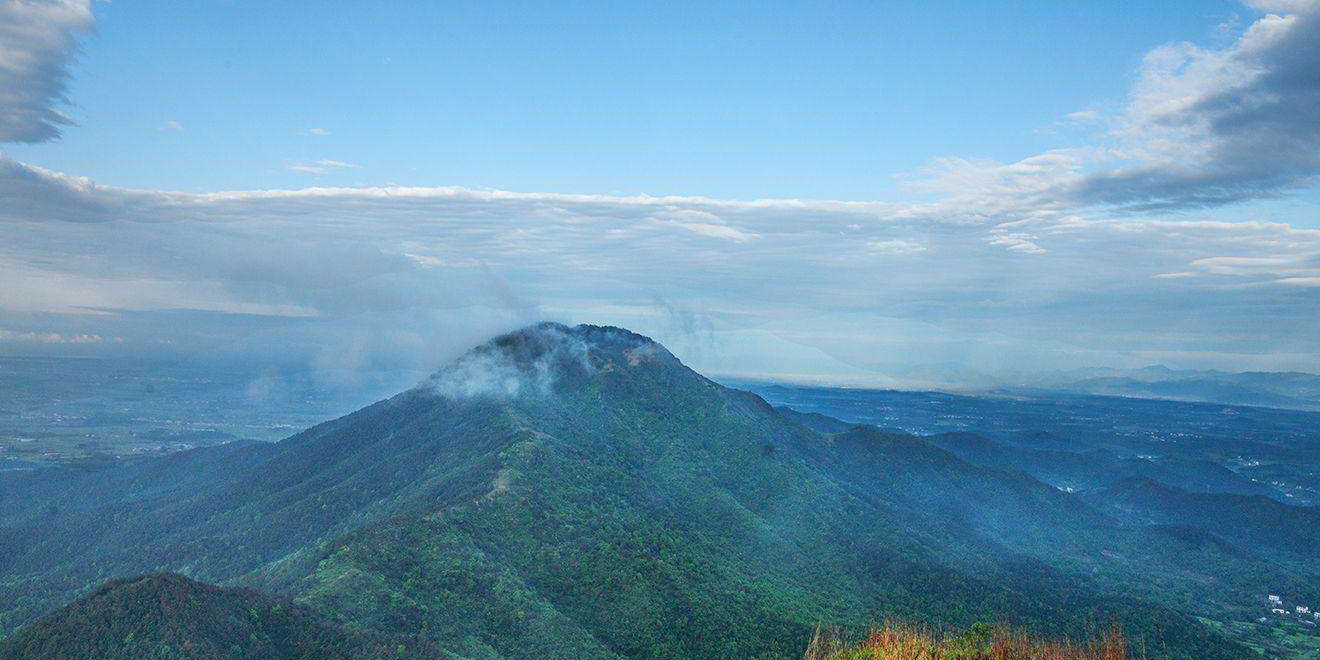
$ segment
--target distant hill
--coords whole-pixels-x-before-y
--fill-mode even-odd
[[[1096,620],[1119,620],[1132,635],[1177,660],[1242,659],[1246,649],[1190,615],[1229,615],[1200,606],[1212,596],[1229,603],[1250,599],[1260,577],[1304,591],[1314,575],[1304,564],[1271,564],[1123,523],[1020,471],[976,464],[918,437],[781,413],[753,394],[723,387],[690,370],[656,342],[619,328],[543,324],[480,345],[413,389],[274,444],[239,443],[111,464],[0,474],[0,628],[17,629],[107,578],[169,568],[209,582],[250,586],[312,608],[337,627],[383,635],[418,635],[463,658],[798,658],[816,623],[861,627],[893,615],[945,627],[1006,618],[1037,631],[1074,634]]]
[[[976,464],[1024,471],[1061,489],[1084,490],[1110,485],[1130,476],[1143,476],[1193,492],[1265,495],[1284,503],[1311,506],[1320,505],[1320,473],[1310,467],[1320,463],[1320,413],[1296,410],[1046,391],[1023,394],[971,395],[792,385],[777,383],[737,382],[776,405],[793,409],[806,424],[813,424],[806,415],[821,415],[831,420],[913,432]]]
[[[1203,493],[1231,493],[1249,495],[1267,495],[1273,492],[1271,488],[1210,461],[1171,457],[1120,457],[1111,452],[1098,449],[1043,449],[1010,445],[976,434],[963,432],[940,434],[927,438],[931,443],[944,448],[971,462],[983,465],[1028,472],[1050,483],[1075,490],[1089,490],[1103,487],[1134,477],[1142,477],[1169,484],[1188,491]]]
[[[776,412],[791,420],[816,431],[830,434],[844,432],[856,425],[818,413],[812,412],[801,412],[786,406],[775,406]]]
[[[113,581],[44,617],[0,644],[0,660],[172,660],[180,657],[193,660],[416,660],[448,657],[422,639],[379,639],[334,627],[304,607],[242,589],[226,589],[197,582],[176,574],[162,573]]]
[[[1265,497],[1218,493],[1192,493],[1142,477],[1131,477],[1111,486],[1084,493],[1084,498],[1102,510],[1135,523],[1151,525],[1174,525],[1198,528],[1234,544],[1243,550],[1253,552],[1284,552],[1304,557],[1313,557],[1320,546],[1320,508],[1290,506]]]
[[[1320,411],[1320,375],[1297,372],[1245,372],[1235,373],[1218,371],[1176,370],[1161,366],[1152,366],[1136,370],[1102,369],[1079,370],[1048,375],[1032,380],[1028,386],[1056,390],[1102,395],[1154,398]]]

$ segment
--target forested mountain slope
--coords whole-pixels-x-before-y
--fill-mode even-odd
[[[1156,536],[1097,512],[1079,499],[1016,471],[977,466],[916,437],[858,428],[823,433],[788,418],[754,395],[724,387],[696,374],[648,338],[615,328],[543,325],[500,337],[470,352],[412,390],[274,444],[234,444],[88,470],[61,469],[0,477],[0,622],[10,631],[106,579],[167,568],[221,584],[246,584],[313,607],[336,624],[381,635],[419,634],[457,655],[474,658],[796,657],[819,621],[859,627],[890,615],[949,626],[1003,618],[1046,632],[1077,632],[1096,620],[1121,620],[1131,635],[1176,658],[1240,658],[1246,651],[1179,609],[1209,593],[1239,594],[1246,578],[1285,572],[1199,543]],[[1238,561],[1241,576],[1204,582],[1200,570]]]

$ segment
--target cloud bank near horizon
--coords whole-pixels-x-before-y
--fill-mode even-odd
[[[115,349],[233,351],[256,357],[300,355],[309,360],[351,359],[352,365],[426,366],[485,334],[545,318],[616,323],[652,334],[701,366],[727,372],[859,377],[912,362],[965,362],[990,371],[1027,358],[1052,366],[1134,360],[1299,368],[1320,350],[1315,303],[1320,290],[1320,230],[1275,223],[1043,213],[1024,218],[949,213],[926,206],[791,200],[734,201],[705,199],[518,193],[450,188],[350,188],[196,194],[118,189],[9,161],[0,161],[0,200],[0,222],[14,239],[0,248],[0,326],[15,333],[95,334],[122,339]],[[764,355],[721,358],[755,336]],[[795,362],[782,373],[776,359]]]

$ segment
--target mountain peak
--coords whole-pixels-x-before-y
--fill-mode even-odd
[[[544,321],[498,336],[472,350],[481,350],[487,347],[511,348],[520,346],[547,347],[562,343],[577,342],[585,344],[592,348],[605,349],[635,348],[646,345],[659,345],[650,338],[620,327],[585,324],[570,326],[558,322]]]
[[[542,322],[497,337],[470,350],[432,375],[423,385],[448,398],[494,397],[499,398],[548,394],[557,383],[578,381],[621,366],[637,367],[644,363],[677,363],[677,359],[658,343],[647,337],[619,327],[583,324],[570,326],[554,322]]]

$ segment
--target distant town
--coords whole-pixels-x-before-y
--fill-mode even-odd
[[[1266,597],[1266,602],[1270,609],[1270,613],[1277,617],[1285,617],[1294,618],[1304,625],[1314,627],[1320,622],[1320,611],[1312,611],[1310,606],[1302,604],[1292,604],[1285,602],[1281,596],[1271,594]],[[1259,621],[1264,624],[1269,621],[1269,617],[1262,617]]]

